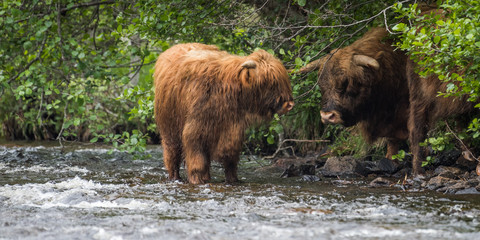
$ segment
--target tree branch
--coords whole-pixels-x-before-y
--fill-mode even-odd
[[[12,81],[16,79],[24,72],[34,63],[39,60],[44,48],[47,38],[47,36],[45,36],[44,40],[42,42],[39,50],[36,57],[25,66],[23,70],[22,70],[14,76],[7,80],[7,84],[8,84]]]
[[[291,148],[293,149],[291,146],[282,148],[282,145],[287,142],[294,142],[313,143],[327,143],[331,141],[327,140],[310,140],[292,139],[283,139],[278,145],[278,147],[274,154],[270,156],[266,156],[262,158],[266,159],[270,159],[275,158],[279,151],[287,149]]]
[[[473,158],[475,161],[480,162],[479,158],[475,157],[473,154],[466,145],[453,131],[450,127],[446,120],[444,121],[449,132],[460,142],[462,146],[469,155],[469,157]]]
[[[74,5],[70,7],[64,8],[63,7],[60,11],[61,14],[64,14],[69,11],[73,9],[87,7],[102,5],[107,4],[113,4],[116,2],[112,0],[108,0],[110,1],[94,1],[87,3],[83,3]]]

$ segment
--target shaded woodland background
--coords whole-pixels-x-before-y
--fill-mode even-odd
[[[158,1],[149,0],[129,1],[62,0],[58,1],[47,0],[37,1],[4,0],[0,7],[0,137],[9,140],[45,140],[95,142],[106,142],[128,152],[143,152],[147,143],[158,143],[161,136],[156,133],[153,116],[152,68],[157,56],[172,45],[187,42],[214,44],[231,53],[245,55],[259,48],[269,51],[282,60],[288,69],[297,69],[337,48],[348,45],[374,26],[386,27],[392,34],[398,48],[408,52],[420,65],[422,74],[438,74],[442,80],[452,82],[446,94],[469,95],[472,101],[477,101],[480,88],[478,68],[480,64],[480,6],[479,1],[405,1],[291,0],[200,1],[182,0]],[[290,149],[284,153],[305,154],[310,151],[317,151],[329,144],[331,154],[381,157],[385,151],[383,145],[367,146],[354,129],[322,125],[319,114],[322,95],[316,83],[316,72],[305,76],[292,74],[292,83],[296,104],[294,110],[282,118],[276,118],[268,125],[259,126],[248,131],[245,147],[246,153],[272,154],[279,145]],[[441,122],[426,141],[437,151],[451,149],[459,145],[458,138],[474,146],[480,134],[480,124],[475,116],[469,116],[467,128],[453,132],[447,122]],[[446,10],[446,17],[419,16],[419,9],[425,5],[436,6]],[[451,69],[461,69],[463,74],[446,75]]]

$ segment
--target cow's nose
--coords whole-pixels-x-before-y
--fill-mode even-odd
[[[321,118],[323,123],[329,123],[336,124],[341,122],[341,120],[338,112],[334,111],[328,112],[321,111],[320,114],[321,114]]]

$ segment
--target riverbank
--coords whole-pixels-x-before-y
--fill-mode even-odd
[[[425,174],[414,178],[411,177],[411,166],[408,160],[397,163],[384,158],[376,161],[349,156],[324,158],[314,154],[303,158],[279,158],[274,160],[272,165],[256,170],[258,171],[273,172],[282,177],[300,177],[306,181],[315,181],[330,180],[342,184],[348,184],[353,181],[360,179],[369,182],[368,186],[374,188],[382,187],[387,188],[397,188],[406,191],[416,191],[433,190],[441,193],[450,194],[480,194],[480,177],[477,169],[477,165],[476,161],[465,159],[460,151],[450,151],[441,155],[430,165],[425,167]]]

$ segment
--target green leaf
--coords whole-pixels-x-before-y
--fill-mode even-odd
[[[298,5],[304,7],[306,4],[306,0],[298,0]]]
[[[412,44],[416,46],[423,46],[424,44],[422,42],[414,41]]]
[[[458,28],[454,30],[453,33],[455,36],[459,36],[461,34],[461,30],[462,29]]]
[[[396,24],[392,29],[392,30],[402,32],[406,29],[406,24],[402,23],[398,23],[400,24]]]
[[[302,66],[303,64],[303,60],[302,59],[297,57],[295,60],[296,67],[297,66]]]
[[[271,134],[270,133],[267,137],[267,143],[271,145],[275,143],[275,139],[273,135]]]

